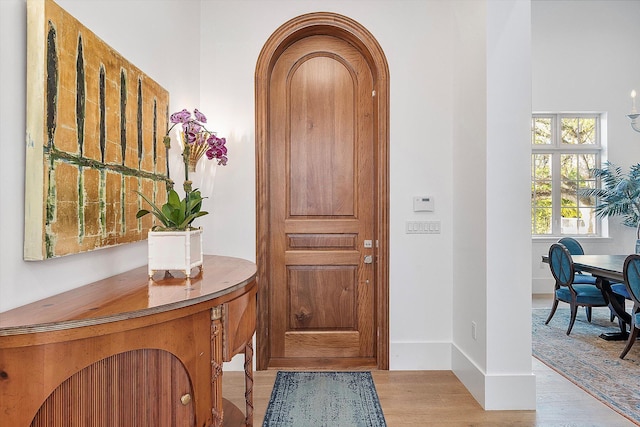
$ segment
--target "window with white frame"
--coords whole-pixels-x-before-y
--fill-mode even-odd
[[[601,118],[600,114],[550,113],[536,114],[532,115],[532,158],[531,191],[532,236],[599,236],[601,232],[601,220],[595,216],[595,198],[582,196],[580,189],[595,188],[599,183],[590,173],[591,169],[600,167],[602,147],[601,142]]]

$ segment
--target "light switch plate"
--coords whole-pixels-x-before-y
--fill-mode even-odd
[[[440,221],[406,221],[406,234],[440,234],[441,230],[441,225]]]

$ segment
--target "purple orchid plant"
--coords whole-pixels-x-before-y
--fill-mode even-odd
[[[209,160],[218,159],[218,165],[226,165],[228,161],[226,143],[226,138],[218,138],[215,133],[208,130],[204,125],[207,121],[206,116],[196,108],[193,113],[195,118],[192,118],[192,114],[188,110],[184,109],[183,110],[172,114],[169,119],[172,125],[168,130],[164,140],[165,146],[170,147],[170,138],[169,133],[177,124],[182,124],[183,132],[184,150],[189,150],[196,146],[204,146],[206,155]]]
[[[171,143],[170,132],[177,124],[182,124],[181,138],[183,142],[182,155],[185,167],[185,179],[183,186],[186,195],[182,201],[171,185],[168,189],[168,202],[161,207],[156,206],[152,201],[143,194],[138,192],[143,199],[151,206],[152,210],[140,209],[135,217],[140,218],[150,213],[160,221],[161,225],[155,225],[152,230],[182,230],[191,229],[192,220],[209,213],[201,210],[203,197],[198,189],[192,190],[192,183],[189,179],[189,172],[195,172],[198,161],[204,154],[210,160],[217,159],[219,165],[225,166],[228,161],[226,143],[226,138],[220,138],[213,132],[208,130],[204,125],[207,121],[206,116],[197,109],[192,113],[184,109],[170,116],[171,127],[167,131],[163,141],[166,147],[170,148]]]
[[[167,148],[170,148],[171,139],[169,135],[172,129],[180,123],[182,126],[182,131],[183,149],[182,154],[185,167],[185,176],[184,189],[186,194],[191,191],[191,182],[189,179],[189,172],[195,172],[197,164],[204,153],[209,160],[217,159],[219,165],[225,166],[228,162],[226,142],[226,138],[221,138],[217,137],[216,133],[208,130],[204,124],[208,122],[205,115],[197,109],[194,109],[193,116],[190,111],[184,109],[180,111],[173,113],[170,117],[171,126],[168,130],[164,138],[164,143]]]

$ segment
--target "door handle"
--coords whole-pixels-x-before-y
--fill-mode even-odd
[[[365,255],[364,260],[364,264],[372,264],[373,262],[373,256],[371,255]]]

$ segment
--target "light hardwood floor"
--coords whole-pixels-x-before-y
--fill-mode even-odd
[[[619,427],[636,425],[537,360],[533,358],[533,371],[536,376],[537,394],[536,411],[484,411],[481,407],[451,371],[373,371],[372,373],[388,427],[417,426],[558,426],[577,426]],[[259,371],[255,373],[254,398],[254,425],[261,427],[277,371]],[[225,372],[223,376],[223,389],[227,398],[244,410],[244,372]],[[551,307],[549,298],[534,298],[533,307]]]

